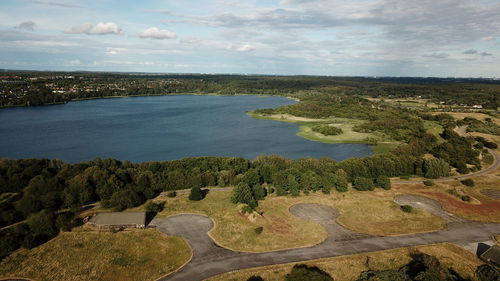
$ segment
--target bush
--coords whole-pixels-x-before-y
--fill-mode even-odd
[[[313,132],[317,132],[327,136],[332,135],[338,135],[343,133],[342,129],[337,127],[326,125],[316,125],[312,127]]]
[[[413,211],[413,207],[409,205],[404,205],[400,206],[400,207],[403,212],[410,213]]]
[[[158,213],[162,211],[164,208],[165,202],[160,202],[158,203],[151,201],[145,205],[145,210],[148,212]]]
[[[483,265],[478,266],[476,270],[476,275],[480,281],[495,281],[500,280],[500,273],[498,270],[491,266],[487,264],[483,264]]]
[[[244,215],[246,213],[250,214],[254,211],[253,210],[250,206],[247,205],[244,205],[241,210],[241,211]]]
[[[471,197],[467,195],[463,195],[462,197],[461,195],[461,200],[466,202],[470,202],[471,201]]]
[[[475,184],[474,180],[470,179],[464,179],[466,180],[462,180],[461,183],[466,186],[473,187]]]
[[[392,189],[391,188],[391,182],[389,178],[390,177],[384,176],[378,176],[375,181],[377,186],[378,187],[382,188],[386,190]]]
[[[304,280],[311,281],[333,281],[333,278],[327,273],[315,266],[310,267],[306,265],[302,264],[295,264],[290,273],[285,276],[285,281],[306,281]]]
[[[167,193],[167,197],[168,197],[172,198],[177,196],[177,195],[176,191],[172,191]]]
[[[200,188],[201,187],[195,186],[193,188],[192,186],[189,196],[189,200],[195,201],[199,201],[203,199],[203,194]]]
[[[249,281],[265,281],[262,277],[254,275],[250,277],[246,280]]]
[[[434,181],[430,180],[424,180],[423,183],[425,186],[433,186],[434,185]]]
[[[255,227],[254,231],[257,235],[261,234],[263,231],[263,227],[261,226],[256,228]]]

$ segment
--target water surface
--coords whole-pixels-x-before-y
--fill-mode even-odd
[[[180,95],[174,96],[135,97],[112,99],[101,99],[73,102],[62,105],[0,109],[0,157],[15,158],[56,158],[71,162],[87,161],[98,157],[105,158],[110,157],[134,162],[170,160],[194,156],[234,156],[252,159],[261,154],[275,154],[294,159],[308,157],[318,158],[324,156],[340,160],[352,157],[364,157],[372,154],[370,147],[364,144],[329,144],[310,141],[297,136],[298,128],[297,124],[251,118],[244,112],[260,108],[271,108],[296,103],[292,100],[280,97],[242,96],[205,96]]]

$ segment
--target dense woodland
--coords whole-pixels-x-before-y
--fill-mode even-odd
[[[495,148],[496,144],[482,138],[463,138],[453,131],[454,126],[466,124],[484,130],[497,130],[490,121],[465,119],[457,122],[448,114],[432,115],[424,112],[390,106],[382,101],[372,102],[358,95],[362,94],[376,96],[409,96],[420,95],[427,98],[457,103],[479,103],[492,108],[498,107],[498,85],[490,81],[473,84],[469,81],[400,80],[396,81],[360,78],[300,77],[198,75],[142,75],[75,73],[70,78],[63,75],[42,79],[43,72],[18,73],[20,78],[5,78],[1,85],[0,106],[33,105],[73,100],[71,99],[118,95],[184,93],[188,92],[230,94],[241,93],[291,95],[299,98],[301,103],[272,109],[255,110],[261,114],[283,113],[312,118],[339,117],[360,119],[365,121],[353,129],[362,132],[379,132],[403,144],[388,153],[362,158],[354,158],[338,162],[330,158],[290,160],[276,155],[264,155],[252,160],[240,158],[205,157],[159,162],[134,163],[112,159],[97,159],[88,162],[72,164],[57,160],[39,159],[0,160],[0,227],[20,223],[0,231],[0,259],[19,247],[32,248],[54,237],[60,229],[67,230],[76,224],[74,216],[87,205],[98,202],[104,207],[119,211],[140,205],[162,192],[191,188],[190,200],[203,200],[203,188],[210,186],[233,186],[232,203],[245,203],[250,210],[257,208],[260,201],[270,194],[298,196],[312,192],[345,192],[352,188],[362,191],[391,188],[389,177],[417,175],[432,179],[450,175],[452,169],[464,174],[481,169],[480,154],[487,155],[487,148]],[[440,135],[428,133],[424,125],[425,121],[438,124],[444,129]],[[325,134],[335,134],[334,129],[322,126],[315,129]]]

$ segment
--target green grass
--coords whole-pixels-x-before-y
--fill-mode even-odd
[[[345,118],[334,118],[318,119],[302,118],[289,115],[260,115],[252,112],[246,113],[253,118],[280,121],[300,124],[299,131],[297,135],[308,140],[326,143],[354,143],[371,144],[372,140],[376,140],[377,144],[371,146],[373,153],[383,153],[388,152],[397,147],[400,143],[392,140],[388,137],[379,133],[362,133],[353,131],[353,127],[366,121],[362,120]],[[335,126],[341,129],[344,132],[338,135],[327,136],[317,132],[313,131],[312,127],[319,124],[327,124]]]
[[[153,280],[176,270],[189,260],[191,256],[191,250],[185,241],[180,238],[167,236],[154,229],[134,229],[116,233],[106,232],[98,232],[88,228],[82,227],[69,232],[62,233],[52,240],[40,246],[30,250],[24,249],[19,249],[0,262],[0,277],[24,277],[39,281],[77,281],[93,280],[110,281],[114,280],[133,281]]]

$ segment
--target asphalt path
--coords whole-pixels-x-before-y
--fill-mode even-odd
[[[167,235],[180,236],[186,239],[193,249],[193,258],[188,264],[175,273],[158,280],[202,280],[222,273],[254,267],[303,261],[307,260],[377,251],[389,249],[447,242],[464,244],[489,240],[493,234],[500,233],[500,224],[475,222],[452,216],[441,209],[438,202],[428,198],[419,196],[395,198],[397,202],[411,203],[417,208],[426,209],[450,222],[447,228],[439,231],[425,233],[386,237],[361,234],[344,228],[335,222],[338,212],[330,207],[314,204],[299,204],[291,207],[290,212],[300,218],[317,222],[324,227],[328,234],[327,239],[320,244],[310,247],[260,253],[250,253],[233,251],[220,247],[206,233],[215,225],[210,218],[204,216],[191,214],[182,214],[164,218],[154,219],[151,224]]]

